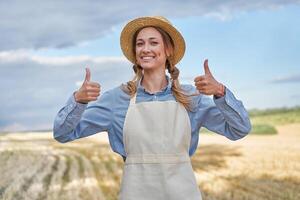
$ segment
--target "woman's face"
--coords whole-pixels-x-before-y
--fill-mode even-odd
[[[166,54],[163,40],[162,36],[159,31],[152,27],[146,27],[141,30],[138,34],[136,40],[136,59],[138,64],[144,69],[152,69],[161,67],[165,67],[166,58]]]

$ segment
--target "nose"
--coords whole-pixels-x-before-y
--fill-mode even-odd
[[[150,50],[149,44],[146,43],[143,48],[142,51],[142,52],[146,53],[151,51]]]

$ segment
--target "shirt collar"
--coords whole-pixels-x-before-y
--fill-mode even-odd
[[[166,87],[165,87],[160,91],[155,94],[158,94],[171,91],[172,83],[172,81],[170,79],[168,75],[165,75],[166,78],[168,83]],[[145,90],[145,89],[141,84],[141,80],[142,82],[143,77],[138,81],[137,90],[137,91],[142,92],[153,95],[153,94],[150,93]]]

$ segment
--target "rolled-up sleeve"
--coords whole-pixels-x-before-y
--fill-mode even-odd
[[[213,97],[213,98],[203,95],[199,98],[197,113],[198,117],[197,117],[200,121],[199,127],[201,125],[211,131],[215,132],[224,136],[232,140],[237,140],[247,135],[251,130],[251,125],[248,113],[245,108],[242,102],[236,99],[232,92],[227,88],[226,89],[225,96],[218,98]]]
[[[113,96],[108,92],[103,93],[97,101],[86,104],[82,104],[75,101],[73,93],[63,108],[59,110],[54,120],[53,131],[53,137],[59,142],[63,143],[74,140],[80,138],[89,136],[99,132],[105,131],[109,131],[111,127],[113,114],[112,110],[112,106]]]

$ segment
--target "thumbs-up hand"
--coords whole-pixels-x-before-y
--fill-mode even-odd
[[[205,75],[198,76],[194,79],[195,85],[198,91],[206,95],[213,95],[220,96],[224,95],[223,86],[222,84],[217,81],[216,81],[211,72],[208,65],[208,61],[207,58],[204,62],[204,67]]]
[[[81,103],[85,103],[85,104],[91,101],[97,100],[97,98],[100,94],[101,88],[100,84],[93,82],[90,81],[91,76],[90,69],[88,68],[86,68],[86,74],[85,79],[82,85],[79,90],[75,92],[74,97],[75,97],[75,101]]]

